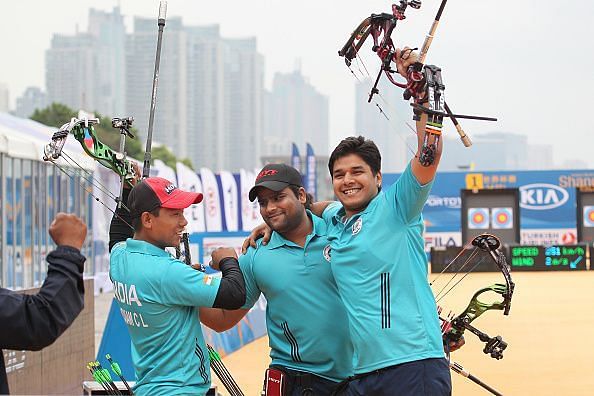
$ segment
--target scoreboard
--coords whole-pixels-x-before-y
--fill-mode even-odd
[[[555,245],[551,246],[533,245],[505,245],[502,251],[506,257],[507,262],[510,266],[512,271],[564,271],[587,270],[587,258],[589,258],[589,246],[585,243],[575,245]],[[448,247],[431,247],[431,273],[438,273],[442,271],[449,272],[456,272],[462,270],[469,270],[473,268],[472,272],[486,272],[499,271],[495,263],[485,252],[481,252],[475,256],[462,255],[453,265],[449,265],[457,256],[461,249],[460,247],[450,246]]]
[[[562,270],[586,270],[586,255],[588,247],[586,243],[576,245],[530,246],[532,245],[514,246],[508,246],[508,261],[513,271],[539,271]]]

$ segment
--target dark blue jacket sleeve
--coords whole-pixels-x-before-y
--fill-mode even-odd
[[[85,259],[78,249],[66,246],[60,246],[49,254],[46,259],[48,266],[47,276],[38,294],[30,295],[19,293],[0,287],[0,393],[5,394],[9,392],[4,366],[4,361],[1,349],[26,350],[39,350],[53,343],[70,325],[82,310],[84,302],[83,266]]]
[[[61,246],[49,253],[46,259],[48,263],[47,277],[38,293],[34,295],[24,294],[5,289],[0,289],[0,348],[5,349],[24,350],[39,350],[51,344],[63,333],[82,310],[84,302],[83,265],[86,258],[81,255],[79,250],[68,246]]]

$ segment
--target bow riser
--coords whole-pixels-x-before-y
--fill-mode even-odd
[[[97,137],[93,127],[89,126],[88,128],[82,126],[78,126],[73,129],[72,133],[76,140],[80,142],[83,149],[86,153],[106,167],[118,174],[118,176],[123,177],[128,180],[132,179],[134,175],[133,167],[131,162],[125,159],[125,155],[119,152],[114,151],[105,144],[100,141]],[[89,144],[89,138],[91,142],[93,142]],[[88,147],[92,146],[92,150]]]

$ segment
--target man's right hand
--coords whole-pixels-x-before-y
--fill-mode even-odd
[[[223,259],[231,257],[237,259],[237,254],[234,248],[226,247],[221,247],[214,250],[211,254],[212,260],[210,264],[211,267],[216,270],[220,270],[220,263]]]
[[[134,172],[134,176],[133,178],[128,180],[128,182],[124,184],[123,188],[126,189],[131,189],[138,184],[141,179],[142,171],[141,173],[139,165],[135,162],[132,162],[132,167]]]
[[[78,217],[76,215],[63,213],[58,213],[49,228],[49,234],[53,241],[59,246],[69,246],[81,250],[85,240],[87,232],[87,225]]]

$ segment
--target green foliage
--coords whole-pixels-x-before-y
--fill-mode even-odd
[[[32,116],[30,118],[45,125],[52,126],[58,128],[64,124],[70,121],[73,116],[74,118],[77,114],[74,110],[63,104],[55,102],[43,109],[36,109]]]
[[[30,118],[36,121],[46,125],[58,128],[70,121],[71,118],[77,116],[77,112],[65,105],[60,103],[54,103],[43,109],[36,109]],[[115,151],[119,151],[120,131],[112,127],[111,118],[95,112],[95,116],[101,121],[94,128],[100,141],[106,144]],[[181,162],[192,169],[194,169],[189,159],[179,159],[165,146],[152,146],[152,160],[159,159],[168,166],[175,169],[177,160]],[[144,158],[144,145],[139,139],[138,130],[133,127],[130,132],[136,137],[134,139],[127,137],[125,149],[127,156],[142,161]]]

